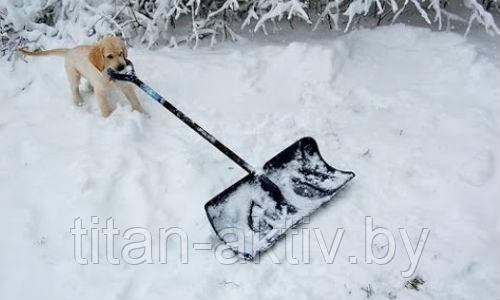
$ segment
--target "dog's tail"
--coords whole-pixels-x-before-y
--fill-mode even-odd
[[[62,48],[47,50],[33,51],[25,50],[27,49],[18,48],[17,50],[23,54],[27,56],[63,56],[67,53],[69,49],[67,48]]]

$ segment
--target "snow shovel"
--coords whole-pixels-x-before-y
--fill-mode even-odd
[[[216,196],[205,204],[205,210],[212,226],[219,238],[237,254],[246,259],[252,259],[269,248],[292,227],[311,214],[328,201],[356,175],[352,172],[339,170],[327,164],[321,156],[316,142],[312,137],[303,137],[265,163],[262,169],[257,169],[246,162],[235,153],[198,125],[136,76],[132,63],[127,60],[127,66],[121,73],[111,69],[107,71],[112,79],[127,81],[136,85],[173,114],[248,173],[246,176]]]

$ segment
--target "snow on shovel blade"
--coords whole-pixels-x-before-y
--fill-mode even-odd
[[[136,76],[132,63],[127,60],[127,67],[124,71],[118,72],[112,69],[107,70],[108,75],[114,80],[122,80],[130,82],[136,85],[229,158],[250,174],[208,202],[205,206],[205,210],[212,226],[220,238],[234,251],[245,258],[250,259],[269,248],[291,227],[316,210],[323,204],[332,199],[333,195],[355,176],[352,172],[340,171],[330,166],[322,159],[315,141],[308,137],[301,139],[274,157],[265,164],[261,173],[256,172],[254,168],[179,110]]]
[[[252,259],[258,254],[269,248],[293,226],[311,214],[328,201],[356,175],[352,172],[338,170],[328,165],[320,155],[317,144],[313,138],[305,137],[296,142],[264,164],[262,176],[271,180],[280,190],[285,202],[269,192],[269,188],[264,186],[266,181],[259,180],[258,176],[252,174],[248,175],[206,203],[205,210],[212,226],[220,239],[239,255],[247,259]]]

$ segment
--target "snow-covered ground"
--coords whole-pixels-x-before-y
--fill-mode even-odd
[[[357,172],[352,184],[312,218],[304,228],[320,228],[329,246],[338,227],[346,230],[334,264],[325,264],[315,237],[311,237],[311,264],[290,264],[285,257],[286,242],[278,243],[273,252],[282,264],[275,264],[267,254],[257,263],[220,264],[213,251],[193,249],[193,243],[219,243],[202,210],[208,200],[243,176],[244,172],[144,94],[139,95],[151,117],[132,112],[120,95],[113,95],[117,108],[107,120],[100,116],[93,94],[85,93],[86,106],[80,108],[72,105],[61,58],[40,58],[14,64],[0,63],[0,229],[0,299],[241,299],[494,299],[500,295],[499,267],[500,133],[500,67],[498,63],[498,42],[487,35],[480,39],[400,25],[372,30],[362,30],[336,38],[319,38],[302,42],[272,44],[252,43],[218,45],[214,50],[164,49],[153,52],[133,49],[129,52],[139,75],[199,123],[257,167],[302,136],[315,136],[325,160],[336,167]],[[71,229],[79,216],[84,226],[90,226],[91,216],[98,216],[100,229],[110,216],[122,233],[129,227],[145,227],[153,233],[153,264],[111,264],[106,261],[105,243],[101,240],[98,264],[79,265],[74,259]],[[397,253],[387,265],[365,263],[365,216],[373,217],[374,226],[384,227],[394,234]],[[406,280],[400,273],[410,265],[398,229],[406,228],[414,247],[424,227],[431,231],[415,274],[425,281],[418,291],[404,287]],[[189,263],[179,263],[179,246],[175,239],[168,244],[168,264],[158,263],[158,228],[180,227],[189,237]],[[384,241],[375,240],[375,253],[384,253]],[[88,237],[84,243],[86,257],[90,257]],[[357,256],[357,264],[349,263],[349,256]],[[117,236],[119,245],[127,241]]]

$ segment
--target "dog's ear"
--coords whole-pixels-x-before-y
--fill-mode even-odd
[[[89,55],[89,59],[92,64],[100,71],[102,72],[104,69],[104,58],[101,46],[97,44],[91,48]]]

